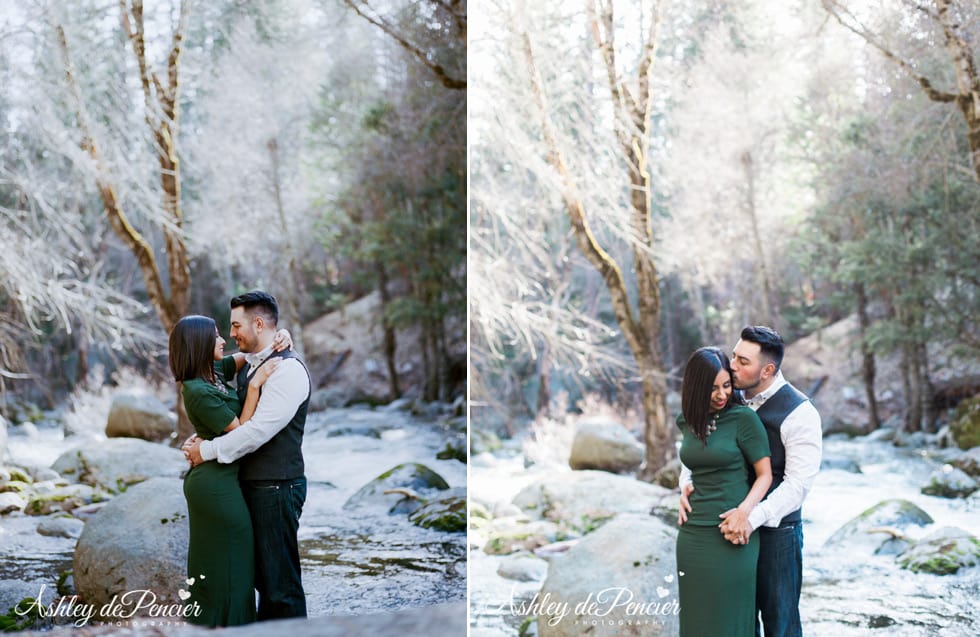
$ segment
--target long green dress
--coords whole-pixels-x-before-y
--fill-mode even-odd
[[[750,491],[750,467],[758,460],[771,454],[763,425],[757,415],[747,407],[736,405],[723,410],[716,422],[717,429],[708,436],[706,446],[697,438],[680,415],[677,422],[684,433],[679,457],[691,471],[695,490],[689,498],[692,509],[687,521],[679,529],[676,547],[680,604],[680,633],[682,637],[753,637],[755,633],[756,597],[756,573],[759,550],[758,534],[753,533],[747,545],[736,545],[725,540],[719,528],[721,513],[738,506]]]
[[[187,563],[190,598],[185,603],[196,602],[201,609],[199,615],[187,617],[190,622],[211,627],[239,625],[255,621],[253,530],[249,512],[238,483],[238,463],[220,464],[216,461],[207,461],[190,470],[184,481],[184,493],[188,504],[190,535]],[[242,411],[237,394],[224,385],[223,378],[231,378],[235,372],[234,358],[229,356],[216,365],[221,388],[199,378],[183,382],[182,394],[189,419],[200,437],[209,440],[221,434],[223,429]]]

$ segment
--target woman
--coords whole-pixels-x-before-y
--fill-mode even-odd
[[[201,610],[188,618],[191,622],[212,627],[237,625],[255,621],[253,533],[250,517],[238,483],[238,463],[224,464],[206,462],[189,470],[184,481],[184,493],[188,503],[190,538],[188,553],[188,582],[191,597],[186,600],[188,604],[195,602]],[[214,320],[203,316],[188,316],[180,319],[170,335],[169,350],[170,367],[176,381],[183,384],[181,392],[187,414],[198,436],[209,440],[239,426],[254,414],[261,387],[277,366],[279,360],[273,359],[260,366],[249,383],[245,405],[240,405],[236,392],[225,386],[226,379],[231,379],[245,362],[244,353],[223,357],[224,339],[219,335]],[[286,349],[291,340],[284,329],[277,336],[276,349]]]
[[[691,471],[695,490],[690,496],[691,514],[681,509],[676,550],[680,603],[680,627],[682,637],[727,637],[754,636],[756,608],[755,593],[759,542],[753,534],[744,544],[730,543],[719,529],[721,513],[737,507],[748,513],[765,495],[772,479],[768,440],[759,417],[748,407],[732,404],[733,380],[728,358],[719,348],[705,347],[696,351],[687,362],[682,383],[682,412],[677,421],[683,432],[680,459]]]

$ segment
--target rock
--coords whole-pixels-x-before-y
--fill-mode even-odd
[[[533,551],[539,548],[553,543],[560,538],[564,538],[568,535],[560,531],[556,523],[545,520],[531,520],[516,518],[498,518],[486,530],[487,540],[483,547],[484,552],[490,555],[507,555],[522,551]]]
[[[4,465],[7,449],[7,420],[0,414],[0,466]]]
[[[134,438],[113,438],[94,444],[89,444],[74,448],[64,453],[53,463],[52,468],[67,478],[102,488],[113,493],[121,492],[129,485],[154,477],[179,477],[188,465],[181,452],[163,445]]]
[[[181,479],[156,477],[134,486],[109,502],[101,512],[88,520],[74,551],[73,569],[76,591],[87,603],[101,605],[110,601],[114,595],[136,590],[149,590],[156,594],[158,604],[178,603],[177,593],[186,578],[186,564],[189,535],[186,503]]]
[[[856,461],[852,459],[844,457],[838,457],[823,455],[821,461],[820,470],[838,470],[858,474],[862,473],[860,467]]]
[[[495,432],[482,429],[477,426],[472,426],[470,433],[470,447],[471,455],[478,455],[484,453],[490,453],[502,449],[502,443],[499,437]]]
[[[506,579],[524,582],[543,581],[547,575],[548,569],[548,562],[527,551],[504,557],[497,569],[497,574]]]
[[[126,392],[115,395],[112,401],[105,431],[107,437],[129,437],[152,441],[169,440],[176,431],[177,417],[165,405],[152,395],[139,393]]]
[[[426,502],[417,510],[409,515],[408,519],[417,526],[445,532],[466,532],[466,488],[458,488],[451,490],[444,495]]]
[[[4,493],[0,493],[0,515],[4,515],[16,511],[22,511],[27,504],[27,500],[18,494],[13,492],[8,492]]]
[[[961,401],[954,414],[950,424],[950,432],[960,449],[966,450],[980,445],[980,394],[969,399]]]
[[[573,529],[584,531],[593,525],[593,521],[622,513],[647,513],[652,505],[671,492],[666,489],[630,478],[601,471],[584,470],[567,473],[548,474],[542,479],[525,487],[511,501],[532,518],[564,522]]]
[[[77,518],[86,521],[99,512],[108,504],[108,501],[103,501],[90,504],[80,507],[72,511],[72,515]]]
[[[38,526],[37,531],[40,535],[52,537],[61,537],[71,539],[79,537],[84,529],[85,523],[81,520],[71,517],[53,517],[41,521]]]
[[[652,483],[668,489],[674,489],[678,488],[681,465],[679,458],[674,458],[654,474]]]
[[[675,635],[679,633],[679,601],[677,589],[675,552],[676,532],[655,518],[644,515],[623,514],[617,517],[594,533],[585,537],[565,553],[552,559],[547,577],[538,596],[543,612],[538,614],[538,629],[541,637],[569,637],[587,634],[594,637],[605,636]],[[627,614],[625,605],[628,601],[641,606],[634,607],[633,614]],[[558,612],[548,612],[549,609],[566,609],[567,613],[564,617]]]
[[[52,493],[54,494],[36,495],[30,498],[24,509],[25,514],[35,516],[47,515],[57,512],[68,512],[86,504],[85,500],[79,496],[68,494],[70,493]]]
[[[469,517],[470,521],[479,519],[484,520],[491,520],[493,516],[483,504],[470,500],[468,505],[469,507]]]
[[[644,458],[644,447],[619,423],[597,420],[581,420],[577,427],[570,454],[569,463],[572,469],[579,470],[595,469],[618,473],[633,471],[640,466]]]
[[[38,467],[33,470],[33,477],[36,482],[47,481],[57,481],[61,479],[61,477],[57,472],[52,469],[43,467]]]
[[[976,481],[964,472],[949,464],[945,464],[930,475],[929,482],[920,490],[923,494],[949,498],[965,498],[979,489]]]
[[[980,561],[980,540],[964,530],[952,527],[944,527],[930,534],[899,556],[898,561],[901,567],[916,572],[924,572],[939,575],[955,574],[959,569],[977,565]]]
[[[896,434],[896,429],[889,427],[881,427],[878,429],[873,431],[866,436],[866,441],[892,441]]]
[[[942,449],[953,448],[957,448],[956,442],[949,425],[945,425],[940,428],[936,435],[937,437],[937,446]]]
[[[450,459],[455,459],[466,464],[467,459],[466,454],[466,443],[465,436],[447,441],[445,448],[436,454],[437,459],[449,460]]]
[[[898,430],[892,440],[892,444],[897,447],[909,447],[915,449],[924,448],[928,442],[928,437],[926,433],[920,431],[910,433]]]
[[[385,491],[396,489],[409,489],[423,497],[436,491],[446,490],[450,487],[441,476],[422,464],[414,463],[404,463],[397,466],[382,474],[361,488],[344,503],[343,508],[348,510],[367,506],[376,506],[388,509],[400,499],[397,494],[384,495]]]
[[[980,477],[980,447],[975,447],[963,453],[951,462],[951,464],[973,478]]]
[[[913,525],[921,527],[933,523],[933,519],[924,511],[914,504],[906,500],[891,499],[881,502],[865,511],[842,526],[823,545],[837,550],[860,551],[869,553],[878,553],[891,539],[891,535],[879,531],[886,528],[899,530]]]

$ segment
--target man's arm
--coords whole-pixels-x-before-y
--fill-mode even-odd
[[[763,525],[776,527],[785,515],[801,507],[820,468],[822,453],[822,429],[820,415],[810,401],[806,401],[788,415],[781,428],[781,437],[786,453],[784,477],[782,483],[762,502],[756,505],[749,516],[748,521],[753,530]]]
[[[678,524],[681,525],[687,522],[687,514],[693,511],[689,501],[689,496],[694,490],[691,471],[681,461],[681,469],[679,477],[680,497]]]
[[[295,414],[298,408],[308,397],[310,389],[309,377],[301,363],[293,359],[285,359],[263,385],[258,405],[253,416],[236,429],[210,441],[201,441],[200,446],[200,455],[203,461],[217,459],[219,463],[228,464],[259,448],[285,427]]]

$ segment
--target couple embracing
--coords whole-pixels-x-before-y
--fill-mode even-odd
[[[822,451],[821,417],[807,397],[784,379],[780,370],[785,346],[779,334],[766,326],[745,327],[730,357],[716,346],[698,349],[687,362],[682,383],[682,412],[677,421],[682,430],[679,529],[676,546],[680,604],[680,629],[683,637],[798,637],[802,635],[799,607],[802,581],[802,531],[801,506],[819,470]]]
[[[189,316],[182,318],[170,333],[169,352],[171,372],[179,383],[187,415],[196,432],[182,447],[191,467],[184,480],[190,530],[187,564],[190,597],[186,603],[195,602],[202,612],[188,618],[194,623],[213,627],[244,624],[258,620],[306,616],[305,594],[302,587],[297,535],[299,520],[307,493],[301,445],[311,387],[308,370],[291,349],[292,342],[286,330],[277,331],[278,307],[275,297],[260,290],[231,298],[231,337],[238,343],[239,353],[223,356],[224,341],[211,317]],[[257,612],[255,602],[255,590],[260,598]]]

